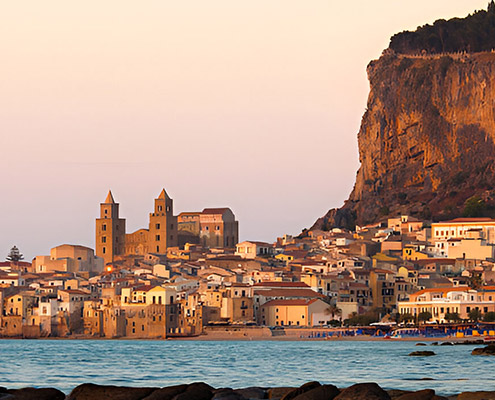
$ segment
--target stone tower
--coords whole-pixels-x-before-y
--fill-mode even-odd
[[[173,217],[173,201],[163,189],[158,198],[154,199],[154,212],[150,213],[149,222],[148,250],[152,253],[165,253],[168,247],[174,247],[178,245],[177,230],[177,217]]]
[[[115,201],[110,190],[105,201],[106,202],[100,204],[100,218],[96,218],[96,241],[95,245],[96,251],[96,255],[103,258],[105,264],[113,262],[115,256],[124,254],[125,238],[125,219],[119,218],[119,204],[115,202]]]

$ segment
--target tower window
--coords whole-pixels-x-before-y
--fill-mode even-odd
[[[167,206],[166,210],[167,214],[170,210],[170,206]]]
[[[159,246],[156,246],[156,251],[159,252]]]
[[[158,222],[155,226],[156,229],[160,229],[160,225]]]
[[[107,230],[107,228],[106,224],[103,224],[102,226],[102,230],[105,231]]]
[[[106,210],[105,208],[104,213],[107,214],[108,212],[107,208]]]
[[[103,247],[102,250],[103,254],[106,254],[106,247]]]
[[[106,236],[103,236],[102,239],[102,243],[106,243]]]
[[[160,205],[158,205],[157,209],[160,213],[162,210],[162,206]]]
[[[156,235],[155,238],[156,241],[160,241],[160,235]]]

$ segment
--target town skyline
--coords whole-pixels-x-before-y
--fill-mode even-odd
[[[14,243],[29,258],[59,244],[70,243],[94,247],[92,222],[108,189],[113,189],[132,230],[144,225],[147,217],[139,211],[150,208],[157,193],[164,186],[177,203],[177,213],[203,207],[229,206],[241,222],[240,239],[271,241],[284,233],[297,234],[332,207],[339,207],[351,191],[358,165],[356,136],[368,93],[366,65],[386,48],[392,34],[443,18],[457,17],[487,5],[485,0],[468,4],[460,1],[431,3],[405,2],[399,10],[392,0],[360,5],[358,14],[354,6],[317,1],[310,7],[293,2],[253,2],[240,8],[222,1],[190,8],[156,1],[138,9],[131,2],[98,4],[98,13],[87,3],[84,9],[58,2],[43,6],[31,1],[28,13],[18,4],[6,5],[1,24],[16,41],[4,41],[0,46],[6,61],[1,67],[6,79],[0,98],[4,134],[0,140],[2,148],[22,150],[5,154],[0,163],[6,196],[2,197],[0,247],[6,255]],[[29,221],[30,232],[18,221]]]

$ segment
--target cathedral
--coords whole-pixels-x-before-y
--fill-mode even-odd
[[[178,217],[173,215],[173,201],[163,189],[158,197],[154,201],[154,210],[149,215],[149,223],[148,228],[140,229],[132,233],[126,233],[125,219],[119,217],[119,204],[115,202],[110,190],[105,201],[100,204],[100,217],[96,219],[96,255],[104,259],[105,264],[113,262],[117,256],[136,255],[144,255],[148,253],[165,254],[170,247],[182,247],[187,243],[196,243],[205,247],[228,248],[234,248],[238,241],[238,222],[229,208],[205,208],[202,212],[182,213]]]

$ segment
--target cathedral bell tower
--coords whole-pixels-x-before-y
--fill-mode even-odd
[[[174,247],[178,245],[177,232],[177,217],[173,217],[173,201],[163,189],[158,198],[154,199],[154,212],[149,215],[149,228],[148,248],[151,253],[165,254],[168,247]]]
[[[124,254],[125,238],[125,219],[119,218],[119,204],[115,202],[111,191],[109,191],[105,202],[100,204],[100,218],[96,218],[96,244],[95,242],[96,255],[103,258],[105,264],[114,262],[115,256]]]

